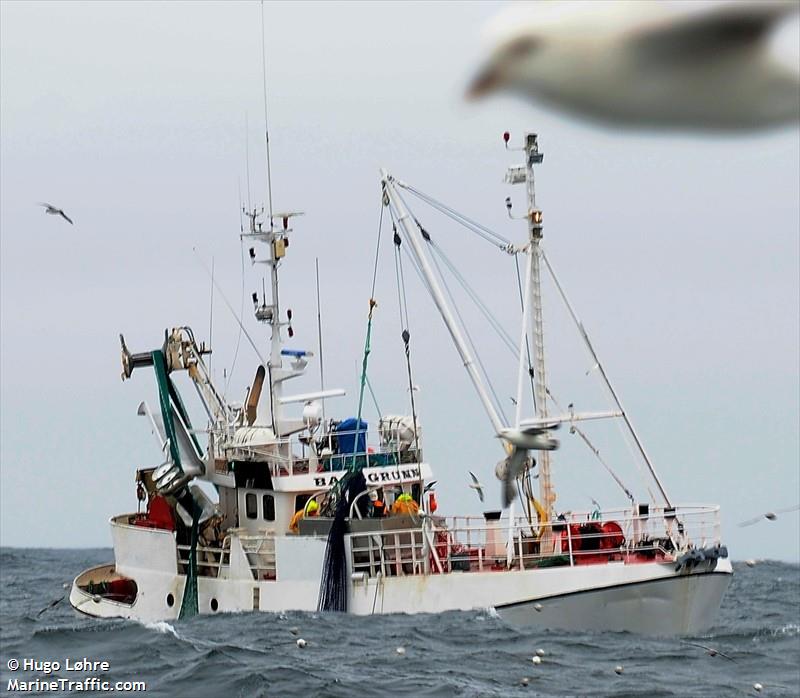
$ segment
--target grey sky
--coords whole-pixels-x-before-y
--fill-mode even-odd
[[[321,261],[328,386],[349,389],[327,409],[343,417],[354,413],[379,210],[378,168],[382,167],[513,239],[524,238],[524,228],[507,220],[503,199],[510,193],[521,209],[521,194],[501,182],[506,167],[519,159],[501,147],[504,129],[518,142],[525,130],[537,130],[546,159],[538,172],[538,199],[545,212],[545,246],[675,501],[721,503],[725,537],[735,557],[799,558],[797,513],[742,530],[734,524],[768,509],[797,504],[799,494],[798,257],[800,162],[797,128],[753,136],[708,138],[608,132],[509,99],[466,105],[460,95],[478,58],[480,27],[499,7],[491,3],[435,4],[267,4],[268,70],[275,208],[302,211],[282,273],[283,303],[295,311],[295,345],[315,349],[314,256]],[[246,194],[245,119],[249,120],[251,199],[264,201],[260,20],[258,3],[1,3],[2,140],[0,144],[2,365],[0,540],[4,545],[77,547],[109,544],[107,518],[135,508],[134,469],[158,462],[159,453],[135,407],[144,397],[154,404],[155,380],[146,371],[121,384],[118,332],[138,351],[158,346],[165,328],[184,323],[208,337],[210,285],[192,250],[215,260],[217,278],[236,307],[241,295],[238,187]],[[439,478],[438,497],[444,513],[479,513],[479,502],[466,484],[471,469],[488,485],[489,502],[499,503],[499,485],[490,473],[502,453],[431,304],[409,272],[412,349],[426,454]],[[416,204],[416,212],[516,336],[516,283],[511,260]],[[389,236],[384,229],[371,378],[385,413],[408,412]],[[584,409],[607,408],[586,360],[547,286],[546,341],[555,395]],[[609,477],[567,433],[553,469],[561,509],[589,508],[591,495],[607,506],[625,503]],[[466,305],[469,322],[503,398],[514,393],[514,363]],[[217,295],[214,311],[214,372],[220,381],[234,354],[237,327]],[[626,450],[597,430],[598,443],[638,494],[646,492]],[[241,399],[257,363],[244,341],[228,393]],[[63,207],[76,226],[42,213],[38,200]],[[253,335],[265,339],[245,300],[245,322]],[[291,392],[317,386],[317,366]],[[248,262],[246,296],[261,285]]]

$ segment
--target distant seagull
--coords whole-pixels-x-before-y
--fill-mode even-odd
[[[41,202],[39,205],[45,208],[45,213],[52,215],[59,215],[72,225],[73,221],[65,214],[63,210],[51,205],[47,203]]]
[[[471,478],[473,482],[468,486],[473,489],[477,492],[477,493],[481,502],[483,503],[485,499],[483,488],[483,486],[475,475],[470,471],[468,471]]]
[[[800,509],[800,505],[794,505],[794,506],[767,512],[752,519],[747,520],[738,524],[740,528],[753,525],[759,522],[763,519],[774,521],[778,518],[778,514],[786,513],[799,510]]]
[[[798,122],[800,118],[800,75],[795,58],[779,56],[769,40],[783,20],[798,12],[799,2],[771,0],[702,3],[688,2],[616,2],[596,0],[592,2],[540,2],[517,4],[500,13],[487,28],[491,52],[468,89],[468,96],[474,98],[506,90],[579,116],[615,126],[663,129],[712,130],[748,130]]]
[[[724,653],[715,648],[711,647],[698,643],[686,641],[681,641],[685,644],[693,646],[704,649],[710,657],[714,657],[719,656],[724,658],[730,661],[735,662],[736,660]]]

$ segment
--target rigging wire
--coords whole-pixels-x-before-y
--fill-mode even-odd
[[[476,292],[470,285],[443,251],[440,246],[431,240],[429,244],[447,267],[454,277],[476,306],[499,337],[506,345],[515,357],[518,353],[518,349],[510,335],[494,316],[491,311]]]
[[[240,310],[237,319],[239,326],[239,330],[231,368],[226,377],[223,396],[227,395],[228,389],[231,379],[238,357],[241,342],[243,326],[241,318],[243,318],[245,291],[245,272],[244,243],[240,236],[241,278],[241,289]],[[239,201],[240,235],[244,233],[242,213],[242,205],[241,182],[237,179],[239,190]]]
[[[366,379],[366,384],[376,410],[379,420],[382,419],[382,411],[379,405],[374,391],[371,383],[368,377]]]
[[[530,348],[530,342],[526,331],[526,350],[528,366],[528,372],[530,381],[533,409],[536,410],[536,402],[534,377],[534,373],[532,365],[532,360]],[[519,257],[515,254],[514,256],[518,288],[520,298],[521,308],[524,314],[524,301],[521,275],[519,265]]]
[[[482,372],[494,400],[495,408],[507,423],[507,416],[500,400],[490,378],[487,370],[466,325],[450,288],[434,255],[431,255],[431,259],[438,273],[447,294],[453,307],[453,310],[459,321],[462,329],[475,357],[476,361]],[[408,251],[403,248],[409,258],[424,286],[430,293],[430,288],[425,279],[414,258]],[[395,225],[395,242],[396,248],[401,247],[398,242],[400,238]],[[422,232],[423,229],[418,220],[412,215],[416,224]],[[481,308],[482,302],[478,297],[474,302]],[[426,230],[423,235],[423,238],[431,238]],[[496,331],[503,332],[502,327],[495,327]],[[432,240],[427,239],[428,244],[433,246],[434,244]],[[405,286],[403,282],[402,291],[405,298]],[[402,274],[402,260],[399,265],[401,276]],[[390,212],[394,223],[394,215],[390,207]],[[448,259],[448,266],[454,269]],[[464,284],[467,282],[461,277]],[[455,275],[460,276],[456,270]],[[407,301],[406,303],[406,314],[407,312]],[[490,314],[487,308],[486,313]],[[513,341],[509,347],[513,346]],[[516,350],[512,353],[516,354]]]
[[[445,290],[449,297],[455,313],[461,325],[465,335],[479,366],[483,372],[485,380],[494,399],[496,407],[506,423],[508,423],[507,416],[500,400],[490,378],[487,370],[479,352],[465,323],[462,315],[455,300],[454,296],[442,272],[435,255],[431,255],[431,259],[438,273]]]
[[[592,452],[598,460],[608,472],[630,500],[632,504],[636,502],[634,496],[614,470],[610,467],[602,457],[598,448],[593,444],[585,433],[576,424],[570,423],[570,432],[578,434],[585,444]],[[547,396],[551,399],[559,411],[563,414],[564,410],[556,399],[548,389],[546,389]]]
[[[361,427],[361,419],[363,411],[363,404],[365,388],[367,383],[367,378],[368,358],[371,351],[371,333],[373,314],[374,309],[377,305],[375,298],[375,293],[377,278],[377,272],[381,239],[383,215],[383,203],[381,202],[373,272],[369,303],[369,308],[368,319],[362,365],[356,426],[356,438]],[[357,437],[354,441],[354,449],[352,462],[349,467],[351,471],[356,471],[356,459],[355,457],[359,439]]]
[[[487,227],[471,219],[432,197],[405,183],[394,181],[398,186],[406,190],[442,213],[446,215],[478,235],[491,244],[504,251],[508,251],[511,246],[511,242],[507,239],[491,230]]]
[[[257,356],[266,367],[268,364],[261,354],[256,344],[244,327],[235,310],[229,301],[218,283],[215,279],[213,283],[229,310],[234,316],[241,330],[251,345]],[[205,264],[196,248],[192,248],[200,265],[205,269],[206,273],[210,276],[210,272],[206,264]]]
[[[579,332],[602,377],[608,391],[613,402],[621,413],[628,430],[628,435],[618,423],[624,441],[633,454],[629,437],[632,437],[639,454],[646,464],[655,483],[668,507],[672,505],[658,476],[621,403],[608,379],[585,329],[569,301],[563,289],[545,252],[541,249],[542,257],[559,294]],[[640,458],[634,457],[634,461],[643,477],[649,495],[654,503],[656,499],[647,483],[641,468]]]
[[[414,447],[418,459],[420,453],[417,415],[410,355],[410,334],[408,318],[408,309],[401,253],[402,240],[398,232],[391,206],[387,206],[392,219],[393,235],[393,240],[395,247],[395,265],[400,321],[402,330],[401,335],[404,345],[404,352],[407,372],[408,384],[414,439]],[[418,484],[419,490],[419,504],[421,509],[425,511],[422,468],[420,463]],[[419,276],[424,278],[415,263],[413,264]]]
[[[417,218],[412,214],[413,220],[422,233],[425,240],[440,257],[461,286],[500,338],[516,358],[518,351],[518,347],[511,336],[495,317],[491,310],[482,300],[478,294],[447,256],[442,248],[436,243],[422,226]],[[398,196],[409,210],[411,209],[398,191]],[[530,368],[530,356],[529,358],[529,370]]]

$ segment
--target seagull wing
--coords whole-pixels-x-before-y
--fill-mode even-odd
[[[779,509],[774,510],[774,513],[778,514],[779,513],[786,513],[794,511],[800,510],[800,503],[799,505],[795,505],[790,507]]]
[[[503,508],[507,508],[517,495],[516,480],[522,469],[527,456],[527,450],[515,447],[508,459],[503,485]]]
[[[666,17],[657,23],[644,25],[635,33],[632,45],[640,60],[671,65],[718,57],[732,51],[742,50],[764,40],[779,21],[798,10],[798,3],[767,0],[756,2],[736,2],[710,8],[704,11],[694,12],[680,18]]]
[[[722,652],[718,649],[698,643],[687,641],[681,641],[685,644],[693,646],[704,649],[708,652],[722,657],[730,661],[735,662],[736,660],[726,654]]]
[[[752,519],[747,520],[738,524],[739,527],[744,527],[753,525],[757,523],[763,519],[765,515],[760,515]]]
[[[74,225],[73,221],[62,211],[64,210],[58,210],[58,214],[68,222],[72,225]]]
[[[476,476],[470,471],[468,471],[468,472],[472,479],[474,484],[479,487],[480,483]]]

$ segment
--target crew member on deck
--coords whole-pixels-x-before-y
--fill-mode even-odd
[[[369,495],[371,504],[369,516],[372,518],[383,518],[386,514],[386,508],[385,503],[377,490],[372,490]]]
[[[403,493],[398,496],[393,504],[391,512],[393,515],[400,514],[411,514],[415,515],[418,514],[419,506],[414,500],[411,495],[407,493]]]
[[[295,513],[290,523],[289,530],[292,533],[298,533],[299,529],[299,521],[306,516],[318,516],[319,506],[315,500],[311,499],[307,503],[306,505]]]

